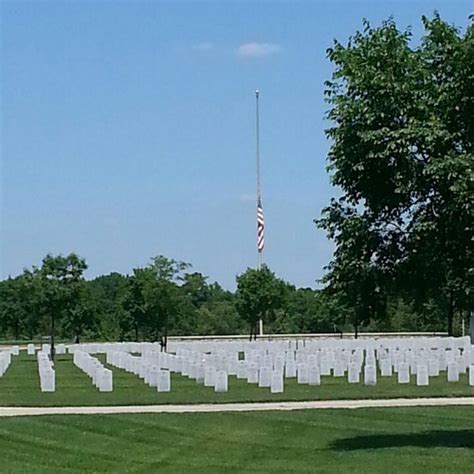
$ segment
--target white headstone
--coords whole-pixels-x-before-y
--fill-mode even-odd
[[[428,361],[428,370],[429,376],[439,376],[440,368],[439,359],[435,358],[436,357],[431,357]]]
[[[113,380],[112,371],[105,368],[100,371],[100,374],[98,380],[98,388],[100,392],[112,392],[113,390]]]
[[[279,370],[272,370],[271,375],[271,393],[281,393],[284,391],[283,372]]]
[[[458,382],[459,380],[459,375],[458,366],[457,362],[453,361],[453,362],[448,363],[448,370],[447,374],[448,382]]]
[[[331,375],[331,364],[330,360],[326,357],[321,357],[320,364],[320,374],[323,375]]]
[[[223,370],[220,370],[216,372],[215,392],[227,392],[228,390],[228,376],[227,372]]]
[[[398,383],[401,384],[406,384],[410,383],[410,373],[409,366],[407,362],[400,362],[398,366]]]
[[[170,392],[171,387],[171,383],[170,372],[167,370],[159,370],[158,374],[158,378],[157,391],[160,392]]]
[[[250,383],[257,384],[259,380],[259,372],[258,367],[256,363],[249,363],[247,369],[247,379],[248,383]]]
[[[198,363],[196,369],[196,376],[195,378],[197,383],[204,383],[205,377],[205,365],[202,363]]]
[[[385,358],[380,360],[379,364],[380,366],[381,376],[392,376],[392,366],[391,361],[389,358]]]
[[[367,385],[376,385],[377,379],[376,368],[375,364],[373,365],[365,365],[364,372],[364,384]]]
[[[238,379],[243,379],[247,378],[247,362],[243,360],[237,362],[236,373]]]
[[[271,385],[271,369],[268,367],[261,367],[259,370],[259,375],[258,386],[261,387],[270,387]]]
[[[215,368],[211,366],[207,366],[205,369],[204,386],[208,387],[212,387],[215,385],[216,377],[216,372]]]
[[[320,370],[318,365],[310,365],[308,368],[308,381],[309,385],[320,385],[321,383]]]
[[[348,376],[348,383],[359,383],[360,379],[360,368],[358,364],[354,363],[350,363],[349,365]]]
[[[188,358],[184,358],[183,360],[182,369],[181,371],[182,375],[187,376],[189,375],[191,368],[191,362]]]
[[[299,364],[297,368],[297,383],[300,384],[307,384],[309,383],[308,372],[308,368],[306,364]]]
[[[55,371],[51,369],[52,370],[46,370],[42,371],[42,374],[40,374],[41,389],[42,392],[54,392],[55,390]]]
[[[292,378],[296,377],[296,362],[293,360],[287,360],[285,366],[285,377],[288,378]]]
[[[148,382],[151,387],[153,387],[157,388],[158,384],[158,378],[159,368],[156,366],[151,366],[149,373],[149,380]]]
[[[334,377],[343,377],[345,374],[345,366],[344,361],[340,359],[336,359],[334,364],[334,368],[333,373]]]
[[[58,344],[56,348],[56,354],[61,355],[65,354],[66,352],[66,348],[64,344]]]
[[[429,386],[428,367],[426,364],[419,364],[417,367],[417,386]]]

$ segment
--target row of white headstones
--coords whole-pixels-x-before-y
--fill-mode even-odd
[[[469,385],[474,386],[474,352],[468,338],[415,338],[411,339],[386,339],[340,340],[335,339],[263,342],[232,341],[228,342],[173,342],[170,347],[171,352],[161,352],[155,343],[122,343],[58,345],[57,353],[74,353],[74,363],[90,377],[94,385],[102,392],[113,391],[113,373],[91,354],[105,353],[108,364],[135,374],[160,392],[171,391],[171,372],[186,376],[219,392],[227,392],[229,375],[259,386],[269,388],[272,394],[284,392],[284,378],[296,378],[298,384],[321,385],[321,376],[347,377],[349,383],[360,383],[363,374],[364,385],[376,385],[378,376],[387,377],[397,374],[398,383],[405,384],[411,382],[411,375],[415,375],[417,386],[429,386],[429,379],[440,375],[441,371],[447,371],[447,382],[458,382],[460,374],[467,373]],[[41,391],[55,391],[55,372],[49,356],[49,347],[46,343],[37,354]],[[6,351],[0,352],[0,377],[4,374],[11,362],[11,356],[20,353],[17,345]],[[28,354],[34,353],[34,347],[27,345]]]
[[[73,360],[75,365],[82,369],[86,374],[90,376],[93,384],[102,392],[109,392],[113,390],[113,380],[112,371],[104,367],[99,360],[89,354],[89,353],[78,350],[74,352]],[[47,344],[43,344],[40,350],[36,352],[34,344],[28,344],[27,349],[28,355],[36,355],[37,359],[40,384],[40,388],[42,392],[55,392],[56,388],[56,374],[53,362],[50,357],[50,346]],[[0,351],[0,379],[4,375],[10,365],[12,360],[12,356],[17,356],[20,352],[20,346],[13,346],[8,349]],[[58,354],[66,354],[68,350],[67,346],[63,344],[59,346]]]
[[[41,391],[44,392],[54,392],[56,388],[56,380],[54,367],[52,362],[49,356],[48,352],[42,350],[37,352],[38,370],[39,374]]]
[[[344,377],[347,372],[348,383],[360,383],[361,374],[365,385],[376,385],[379,371],[382,377],[392,376],[395,371],[399,384],[410,383],[411,375],[416,375],[416,385],[421,386],[429,385],[429,378],[439,376],[441,371],[447,371],[447,382],[457,382],[461,373],[469,373],[469,385],[474,386],[474,355],[469,340],[465,338],[419,339],[345,341],[326,340],[320,341],[300,341],[296,344],[292,341],[274,343],[270,342],[194,343],[173,343],[174,353],[159,352],[155,345],[148,343],[133,343],[109,345],[102,347],[95,345],[84,349],[107,353],[107,363],[135,374],[159,391],[169,391],[171,387],[170,373],[174,372],[186,376],[219,392],[228,392],[228,377],[233,375],[250,383],[269,388],[272,393],[284,392],[284,378],[296,378],[299,384],[320,385],[322,375]],[[239,358],[243,352],[244,360]],[[140,353],[140,357],[131,354]]]

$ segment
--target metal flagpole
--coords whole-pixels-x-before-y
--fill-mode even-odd
[[[260,171],[260,156],[259,133],[259,91],[258,88],[255,92],[256,98],[256,189],[257,209],[261,199],[261,194]],[[261,269],[262,261],[262,251],[260,251],[257,244],[257,267],[259,271]],[[259,321],[259,335],[262,336],[263,334],[263,321],[261,318]]]
[[[258,88],[255,92],[256,96],[256,200],[257,206],[261,198],[260,177],[260,157],[259,134],[259,92]],[[260,271],[262,262],[261,256],[261,252],[259,250],[257,245],[257,267]]]

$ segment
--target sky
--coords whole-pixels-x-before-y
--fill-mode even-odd
[[[367,1],[153,1],[1,1],[0,279],[19,274],[26,267],[40,264],[44,255],[75,252],[88,260],[87,278],[115,271],[128,274],[157,254],[188,262],[200,272],[229,289],[235,288],[235,276],[256,264],[255,145],[255,88],[260,90],[261,173],[266,245],[263,259],[278,276],[299,286],[317,287],[334,247],[313,221],[337,191],[331,187],[325,165],[329,145],[323,130],[330,125],[324,118],[328,107],[323,98],[324,84],[333,71],[325,53],[335,38],[344,43],[367,19],[375,26],[392,15],[401,29],[411,25],[415,39],[422,33],[420,18],[438,10],[443,19],[464,29],[473,10],[472,1]]]

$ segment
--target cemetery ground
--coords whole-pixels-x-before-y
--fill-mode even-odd
[[[212,387],[207,387],[177,373],[171,375],[171,392],[160,392],[146,384],[136,375],[106,364],[104,355],[96,356],[113,371],[114,379],[114,392],[100,392],[93,386],[89,377],[73,363],[72,355],[57,355],[55,364],[56,376],[56,391],[52,393],[41,393],[36,356],[28,356],[22,351],[20,356],[13,356],[11,365],[0,381],[0,406],[80,406],[125,405],[180,404],[283,401],[331,400],[402,398],[437,397],[474,397],[474,387],[468,385],[467,374],[461,374],[459,382],[448,383],[444,372],[437,377],[431,377],[429,386],[417,386],[415,376],[411,375],[411,384],[398,384],[396,375],[389,377],[378,377],[377,385],[349,384],[346,377],[321,376],[321,385],[315,386],[297,383],[295,379],[285,379],[285,392],[271,394],[269,389],[259,387],[238,379],[234,376],[229,377],[229,391],[224,393],[216,393]]]
[[[398,408],[312,411],[192,414],[102,415],[39,416],[0,419],[0,438],[2,465],[9,472],[191,472],[195,473],[226,472],[262,472],[389,473],[393,472],[414,473],[472,473],[474,460],[474,410],[469,407],[424,407],[420,408]]]

